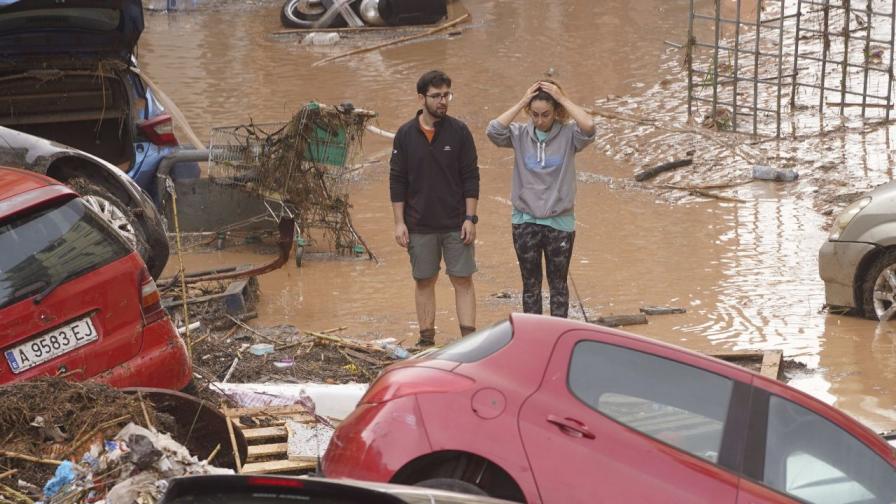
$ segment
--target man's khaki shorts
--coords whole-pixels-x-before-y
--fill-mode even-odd
[[[444,233],[429,233],[423,234],[413,233],[409,235],[408,253],[410,257],[413,277],[417,280],[423,280],[436,276],[440,270],[441,259],[444,255],[447,275],[459,277],[468,277],[477,271],[475,260],[474,244],[465,245],[460,237],[460,231]]]

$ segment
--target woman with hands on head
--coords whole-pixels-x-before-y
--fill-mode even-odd
[[[542,79],[529,87],[519,101],[488,124],[486,134],[495,145],[514,149],[515,154],[512,179],[512,232],[514,247],[518,258],[523,285],[523,312],[542,314],[542,256],[544,260],[550,293],[550,311],[552,316],[568,317],[569,299],[567,279],[575,235],[575,220],[574,209],[576,190],[575,155],[595,140],[595,127],[592,117],[582,108],[570,100],[556,82]],[[522,110],[529,116],[525,123],[512,122]]]

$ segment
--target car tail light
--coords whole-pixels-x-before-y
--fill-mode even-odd
[[[161,146],[174,145],[178,145],[178,141],[174,134],[174,129],[171,115],[163,114],[150,119],[143,121],[138,124],[138,128],[153,144]]]
[[[372,384],[360,402],[362,404],[378,404],[406,396],[427,393],[444,393],[459,392],[471,388],[475,383],[473,379],[448,371],[422,367],[403,367],[394,370],[388,371]]]
[[[250,476],[246,478],[248,486],[253,487],[276,487],[299,488],[303,488],[305,483],[297,479],[280,477],[254,476]]]
[[[156,285],[148,271],[144,266],[141,276],[141,307],[145,324],[147,325],[162,319],[167,315],[162,307],[160,294]]]

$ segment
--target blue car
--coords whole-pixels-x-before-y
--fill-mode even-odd
[[[0,125],[70,146],[103,159],[128,175],[157,202],[155,174],[163,158],[178,148],[179,143],[174,134],[172,120],[141,77],[133,54],[144,26],[142,1],[137,0],[0,0]],[[193,164],[176,167],[175,172],[195,176],[199,167]]]

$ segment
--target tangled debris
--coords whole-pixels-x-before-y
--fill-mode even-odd
[[[309,243],[315,240],[308,230],[314,228],[321,230],[327,241],[340,253],[367,252],[373,258],[351,221],[347,187],[353,159],[360,148],[366,125],[376,115],[371,112],[356,109],[349,103],[334,107],[313,103],[304,106],[287,124],[253,124],[213,128],[210,152],[209,176],[216,183],[245,190],[266,199],[280,202],[289,213],[293,214],[304,239]]]
[[[73,383],[60,378],[44,377],[0,387],[0,433],[2,433],[0,457],[0,472],[15,469],[17,478],[34,483],[41,483],[50,477],[61,460],[74,455],[80,456],[79,451],[88,447],[93,437],[108,429],[118,430],[122,425],[134,420],[156,422],[156,415],[150,404],[141,405],[140,398],[98,383]]]

